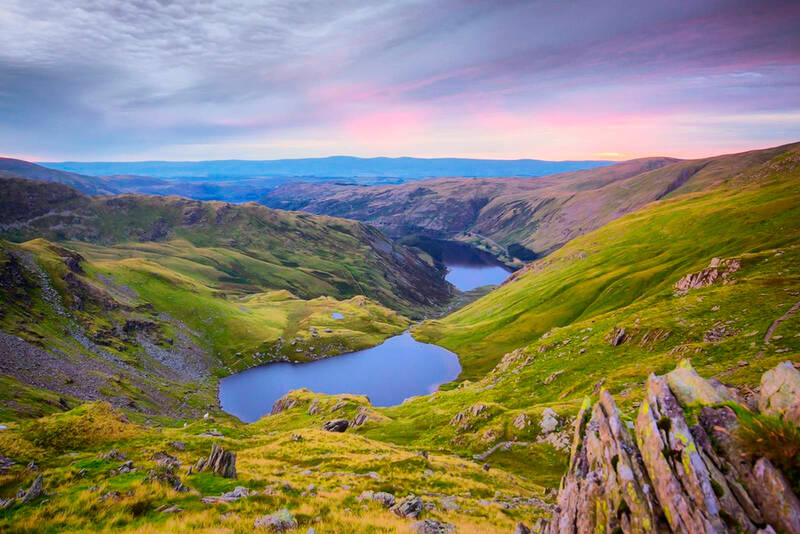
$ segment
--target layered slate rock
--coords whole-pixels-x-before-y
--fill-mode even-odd
[[[217,442],[212,445],[212,450],[207,460],[202,463],[198,462],[197,471],[211,471],[216,475],[226,478],[237,478],[235,465],[236,459],[236,454],[232,452],[224,450]]]
[[[753,456],[743,449],[736,437],[740,420],[732,406],[737,397],[736,392],[715,381],[702,379],[687,362],[682,362],[676,370],[664,376],[651,375],[646,384],[646,394],[634,422],[624,421],[611,395],[603,389],[595,405],[586,400],[576,420],[569,467],[561,483],[556,510],[550,520],[538,522],[533,531],[552,534],[602,532],[634,533],[686,532],[707,534],[745,532],[759,533],[782,532],[800,534],[800,503],[785,475],[766,458]],[[780,415],[793,414],[800,403],[800,396],[783,395],[776,392],[793,391],[796,369],[788,362],[765,374],[760,404],[768,415],[774,403]],[[764,389],[765,382],[776,386]]]

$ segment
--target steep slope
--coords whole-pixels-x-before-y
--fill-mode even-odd
[[[0,180],[3,193],[0,203],[0,221],[2,232],[9,240],[21,241],[38,237],[69,243],[92,259],[143,258],[187,276],[201,276],[220,291],[247,293],[275,289],[286,289],[302,299],[326,295],[341,299],[363,294],[397,310],[417,317],[435,310],[448,298],[450,290],[439,272],[409,249],[394,244],[373,228],[353,221],[271,210],[254,204],[238,205],[215,202],[202,202],[173,197],[126,195],[105,198],[84,196],[63,185],[16,179]]]
[[[84,193],[92,195],[102,195],[119,193],[120,189],[113,184],[103,179],[71,172],[52,169],[22,160],[0,157],[0,177],[22,177],[36,180],[59,183],[71,186]]]
[[[296,209],[366,221],[395,238],[417,233],[433,237],[456,238],[484,246],[499,255],[508,255],[506,248],[515,244],[523,246],[541,256],[553,251],[567,242],[627,213],[666,196],[712,188],[724,179],[768,160],[798,145],[794,144],[769,149],[697,160],[681,161],[669,158],[645,158],[603,167],[530,179],[508,178],[466,180],[462,179],[440,179],[393,186],[363,187],[348,185],[288,184],[275,189],[261,200],[265,205],[285,209]]]
[[[737,256],[796,244],[800,239],[800,183],[797,165],[799,147],[793,149],[743,173],[730,175],[720,188],[673,197],[621,218],[575,240],[546,258],[533,263],[513,276],[512,281],[481,299],[443,319],[426,323],[415,330],[418,337],[447,347],[461,355],[464,378],[480,377],[493,366],[504,353],[532,342],[553,328],[596,318],[656,295],[669,295],[675,282],[684,274],[707,267],[713,257]]]

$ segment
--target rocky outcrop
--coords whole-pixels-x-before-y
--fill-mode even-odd
[[[349,421],[345,419],[336,419],[325,422],[322,426],[323,430],[331,432],[345,432],[349,426]]]
[[[800,425],[800,372],[789,362],[785,362],[764,374],[761,381],[761,387],[759,401],[759,408],[763,413],[781,417],[796,424]]]
[[[576,419],[569,468],[562,481],[555,512],[550,520],[538,524],[534,531],[551,533],[620,532],[624,533],[689,532],[695,533],[774,532],[800,533],[800,503],[785,476],[766,458],[751,456],[737,440],[738,416],[729,403],[735,401],[735,393],[718,382],[702,380],[688,362],[683,362],[676,370],[664,376],[651,375],[646,384],[646,396],[639,409],[635,422],[624,421],[609,391],[602,390],[594,406],[587,400]],[[768,384],[786,384],[780,377],[795,375],[783,364],[765,375]]]
[[[697,272],[688,274],[681,278],[675,285],[676,295],[685,295],[689,290],[696,289],[710,286],[719,281],[727,285],[732,282],[731,275],[740,269],[741,265],[739,260],[731,258],[727,259],[713,258],[707,268]]]
[[[428,519],[412,523],[409,530],[418,534],[448,534],[456,532],[455,526],[450,524]]]
[[[224,450],[218,443],[214,443],[210,454],[207,460],[201,460],[196,467],[196,472],[207,471],[211,471],[216,475],[226,478],[237,478],[235,465],[236,459],[236,454],[229,451]]]
[[[397,502],[390,510],[399,517],[415,519],[420,515],[424,508],[424,504],[422,499],[412,494]]]

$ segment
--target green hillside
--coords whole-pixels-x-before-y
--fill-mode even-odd
[[[631,306],[649,302],[648,306],[673,306],[673,285],[685,274],[701,270],[715,257],[735,257],[788,247],[800,241],[800,172],[797,167],[798,149],[794,148],[763,165],[730,177],[712,191],[686,194],[658,202],[606,225],[598,230],[576,239],[550,256],[529,265],[498,290],[442,319],[426,322],[414,330],[419,339],[439,344],[459,353],[464,371],[461,378],[479,378],[492,368],[506,352],[535,341],[554,328],[595,320]],[[763,309],[752,309],[751,314],[766,313]],[[791,285],[789,279],[775,283]]]

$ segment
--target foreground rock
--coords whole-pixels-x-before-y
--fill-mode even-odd
[[[207,471],[211,471],[215,474],[224,478],[237,478],[235,466],[236,458],[236,454],[229,451],[224,450],[218,443],[214,443],[208,459],[202,459],[196,464],[196,472]]]
[[[43,484],[43,475],[39,474],[34,481],[28,490],[22,497],[19,504],[26,504],[30,502],[43,495],[44,495]]]
[[[297,521],[288,509],[283,509],[272,514],[264,516],[255,520],[254,527],[267,529],[273,532],[284,532],[290,530],[296,529],[298,525]]]
[[[646,394],[631,432],[623,421],[611,395],[604,389],[594,407],[587,400],[576,419],[569,469],[562,480],[556,511],[550,520],[538,523],[534,531],[551,533],[629,532],[754,533],[782,532],[800,534],[800,503],[785,476],[766,458],[751,457],[736,438],[739,422],[735,411],[721,401],[730,401],[730,392],[723,385],[700,378],[686,361],[676,371],[665,376],[651,375],[646,384]],[[690,424],[683,409],[690,404],[697,409],[696,423]],[[777,374],[791,373],[783,364]]]
[[[415,519],[420,515],[424,507],[422,499],[412,494],[401,500],[391,508],[391,511],[400,517],[406,518]]]
[[[456,530],[455,526],[450,524],[428,519],[416,522],[410,526],[410,530],[418,534],[445,534],[454,533]]]

